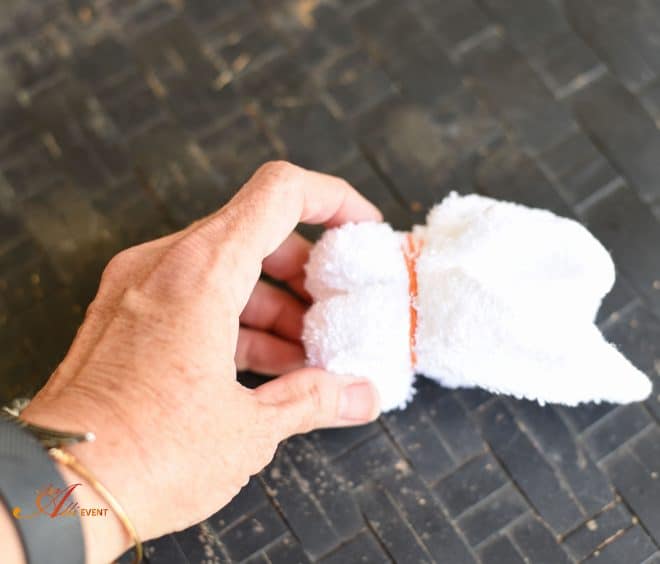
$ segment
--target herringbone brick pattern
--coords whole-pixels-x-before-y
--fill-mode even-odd
[[[352,563],[357,562],[525,563],[659,563],[660,559],[660,42],[660,4],[649,0],[391,0],[9,0],[0,7],[0,354],[1,399],[33,393],[62,357],[93,294],[103,265],[118,250],[180,227],[223,204],[259,164],[275,156],[344,176],[383,209],[388,220],[400,228],[422,219],[425,209],[452,189],[476,192],[547,208],[583,221],[613,253],[620,277],[600,316],[601,329],[657,382],[654,396],[644,404],[627,406],[593,405],[570,409],[494,397],[478,391],[446,391],[422,379],[413,405],[364,428],[311,433],[282,444],[273,463],[251,482],[230,505],[197,527],[150,543],[150,562]]]

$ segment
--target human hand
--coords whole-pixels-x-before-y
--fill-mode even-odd
[[[336,225],[349,221],[380,220],[380,212],[342,180],[281,162],[264,164],[224,208],[180,232],[122,251],[105,268],[98,292],[67,356],[21,416],[28,421],[65,430],[95,432],[97,442],[69,448],[119,500],[144,540],[187,527],[208,517],[229,501],[271,459],[281,439],[317,428],[360,424],[373,420],[379,412],[377,394],[369,381],[331,375],[319,369],[303,368],[304,354],[299,341],[305,304],[286,292],[259,281],[261,270],[287,284],[292,290],[302,296],[303,270],[310,244],[293,231],[298,222]],[[128,538],[115,518],[82,519],[89,562],[107,561],[129,548]],[[236,369],[249,369],[269,374],[287,373],[251,391],[236,382]],[[104,505],[89,487],[80,489],[80,504]],[[80,480],[64,469],[67,479]]]

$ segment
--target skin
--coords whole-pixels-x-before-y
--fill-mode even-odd
[[[144,540],[186,528],[206,518],[228,503],[253,476],[271,461],[280,440],[318,428],[354,425],[372,421],[379,413],[377,392],[368,381],[333,375],[316,368],[305,368],[300,336],[307,297],[303,289],[304,271],[310,244],[292,230],[301,222],[335,226],[348,221],[381,220],[380,212],[341,179],[306,170],[282,161],[264,164],[224,208],[180,232],[123,251],[111,260],[103,273],[98,292],[67,355],[21,416],[28,421],[60,429],[95,432],[97,442],[68,448],[116,496]],[[108,562],[130,547],[132,542],[110,510],[105,518],[81,518],[88,562]],[[23,561],[9,516],[0,510],[0,539],[10,563]],[[83,480],[65,468],[60,468],[67,483],[83,482],[74,492],[81,507],[107,506]],[[237,383],[236,371],[246,369],[280,376],[251,391]],[[295,295],[258,281],[262,271],[286,283]]]

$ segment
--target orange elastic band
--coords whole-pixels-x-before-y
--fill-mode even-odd
[[[416,341],[417,317],[416,300],[418,292],[418,287],[416,265],[423,245],[422,241],[415,238],[412,233],[407,233],[403,249],[404,258],[408,274],[409,284],[409,310],[410,314],[409,337],[409,347],[411,364],[413,368],[416,366],[417,358],[415,349]]]

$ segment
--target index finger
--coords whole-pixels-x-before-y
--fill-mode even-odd
[[[304,169],[286,162],[271,162],[262,166],[226,206],[213,215],[195,231],[215,248],[222,245],[223,253],[231,259],[232,269],[239,283],[237,290],[243,306],[259,276],[262,261],[276,250],[299,223],[323,224],[328,227],[336,226],[347,222],[380,221],[382,216],[379,210],[345,181],[336,177]]]
[[[268,162],[259,169],[222,211],[233,209],[239,215],[238,220],[260,228],[254,230],[250,242],[261,258],[268,256],[284,241],[298,223],[323,224],[328,228],[348,222],[381,221],[382,216],[379,210],[344,180],[337,177],[304,169],[284,161]]]

